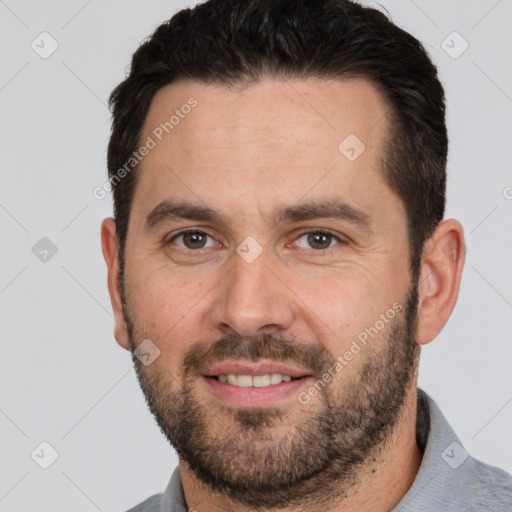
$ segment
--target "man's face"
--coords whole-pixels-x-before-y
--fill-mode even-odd
[[[412,387],[412,366],[417,355],[414,331],[416,289],[410,279],[405,208],[382,178],[383,141],[388,129],[385,103],[372,85],[362,81],[267,80],[240,90],[188,82],[164,87],[154,98],[144,126],[143,141],[149,136],[157,143],[142,162],[131,209],[125,253],[125,318],[128,329],[118,342],[133,349],[146,338],[159,348],[160,355],[147,367],[134,357],[141,386],[157,421],[182,458],[201,480],[250,505],[288,504],[328,471],[349,481],[357,464],[372,456],[397,422],[405,395]],[[169,133],[157,129],[179,109],[182,115]],[[169,215],[162,203],[180,204],[183,217]],[[180,109],[192,97],[198,101],[193,109]],[[330,213],[319,211],[323,203],[336,206]]]

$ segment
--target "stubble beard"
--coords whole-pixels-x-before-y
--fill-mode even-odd
[[[391,436],[402,415],[405,401],[415,372],[419,351],[415,338],[417,299],[417,282],[410,287],[404,310],[392,320],[392,327],[370,341],[357,357],[365,358],[353,380],[335,388],[334,384],[340,375],[319,391],[317,399],[290,413],[277,407],[245,408],[225,407],[212,411],[213,400],[205,401],[196,397],[194,371],[202,365],[228,357],[241,357],[253,360],[264,358],[295,362],[315,370],[315,375],[321,376],[336,360],[317,345],[300,345],[272,336],[263,336],[247,341],[234,336],[228,336],[213,343],[192,345],[184,359],[182,378],[171,374],[155,362],[146,368],[133,354],[136,345],[147,337],[125,308],[125,319],[132,349],[132,358],[145,399],[162,432],[199,480],[211,491],[225,495],[235,502],[254,509],[276,509],[297,506],[326,506],[335,498],[339,498],[357,483],[361,468],[370,462]]]

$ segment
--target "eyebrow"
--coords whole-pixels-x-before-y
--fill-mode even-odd
[[[341,220],[360,227],[368,232],[373,232],[373,226],[369,215],[365,212],[352,206],[342,200],[316,200],[275,210],[273,214],[274,225],[288,221],[294,222],[327,218]],[[223,213],[211,207],[178,201],[166,200],[157,205],[146,217],[145,231],[151,231],[163,223],[182,219],[200,221],[216,222],[227,226],[228,223]]]

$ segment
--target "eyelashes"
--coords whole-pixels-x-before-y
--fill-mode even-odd
[[[180,232],[173,236],[168,242],[169,245],[172,242],[177,239],[183,238],[186,236],[191,235],[192,240],[196,239],[200,237],[209,237],[213,239],[209,234],[203,231],[196,229],[188,229]],[[198,249],[203,249],[203,247],[196,248],[184,247],[179,248],[185,250],[190,250],[194,251]]]
[[[346,244],[345,240],[325,229],[309,229],[301,232],[296,237],[289,245],[307,250],[313,253],[329,253],[334,249]],[[164,245],[176,245],[180,250],[188,252],[197,252],[204,253],[207,249],[220,245],[212,236],[205,231],[195,228],[189,228],[181,231],[172,236]],[[312,244],[318,244],[322,245],[328,242],[328,247],[312,247]],[[209,237],[213,242],[209,246],[207,240]],[[301,244],[301,240],[305,238],[305,245]],[[181,240],[181,245],[175,242]],[[333,246],[331,242],[337,242]],[[189,247],[187,244],[193,244]]]

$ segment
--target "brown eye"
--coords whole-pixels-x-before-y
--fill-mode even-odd
[[[176,235],[169,240],[169,243],[175,241],[181,241],[181,244],[177,242],[176,243],[177,246],[183,249],[202,249],[206,247],[207,239],[211,237],[207,233],[196,230],[191,231],[184,231]]]
[[[318,233],[309,234],[307,239],[309,244],[314,248],[323,249],[328,248],[331,242],[332,236],[328,234]]]
[[[313,231],[304,233],[297,239],[297,246],[308,249],[320,250],[324,250],[329,249],[337,244],[332,242],[343,242],[339,238],[328,232],[320,231]],[[302,243],[301,240],[306,240]]]

